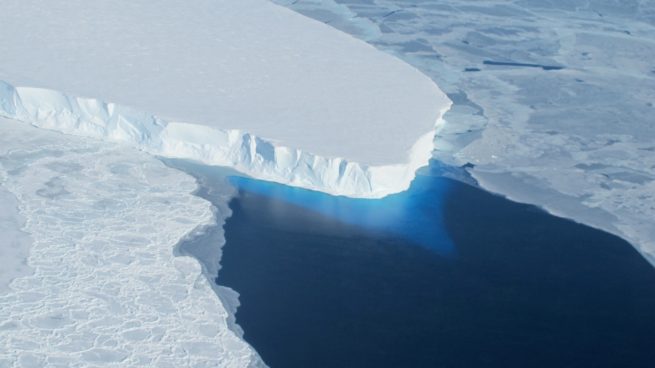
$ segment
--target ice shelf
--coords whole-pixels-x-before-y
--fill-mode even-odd
[[[414,176],[414,171],[429,161],[434,133],[451,102],[433,81],[408,64],[342,32],[264,0],[223,1],[201,0],[192,3],[168,0],[161,2],[146,1],[92,2],[78,0],[45,3],[35,0],[8,0],[0,15],[3,31],[0,35],[0,80],[5,81],[0,102],[2,115],[63,132],[126,141],[154,154],[197,159],[212,164],[228,165],[256,177],[333,193],[361,197],[378,197],[405,189]]]

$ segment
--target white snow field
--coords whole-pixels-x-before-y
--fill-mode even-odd
[[[516,200],[538,205],[553,213],[614,233],[628,240],[655,265],[655,2],[634,0],[562,0],[468,1],[454,0],[443,2],[428,0],[274,0],[302,13],[326,22],[409,62],[431,77],[454,103],[445,117],[446,124],[435,140],[437,159],[455,165],[474,164],[468,170],[484,188]]]
[[[3,187],[4,178],[0,170],[0,260],[2,264],[0,268],[0,294],[8,291],[10,282],[14,279],[20,276],[29,274],[31,272],[26,262],[31,242],[29,235],[20,230],[24,223],[24,219],[19,215],[17,199]]]
[[[212,285],[202,273],[200,264],[192,257],[175,256],[175,248],[180,240],[199,226],[222,221],[229,215],[225,210],[213,209],[209,202],[192,195],[197,186],[192,177],[168,167],[150,155],[119,144],[71,136],[32,127],[24,123],[0,118],[0,193],[9,192],[16,198],[8,200],[2,193],[0,207],[17,206],[24,221],[14,221],[13,231],[24,222],[22,230],[30,236],[31,246],[28,259],[29,271],[18,274],[8,286],[0,289],[0,367],[255,367],[264,365],[256,352],[241,339],[239,330],[217,294],[233,297],[231,290]],[[0,216],[0,227],[5,230],[5,218],[16,219],[16,214],[6,215]],[[3,268],[9,260],[3,257]]]
[[[432,138],[451,102],[432,81],[412,66],[344,33],[265,0],[197,0],[192,2],[169,0],[71,1],[7,0],[2,3],[0,42],[0,81],[6,82],[0,93],[0,115],[68,133],[125,141],[151,153],[175,158],[190,158],[212,164],[231,166],[247,174],[260,178],[332,193],[362,197],[378,197],[407,188],[417,168],[426,164],[433,148]]]

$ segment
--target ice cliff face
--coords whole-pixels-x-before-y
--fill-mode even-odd
[[[434,130],[429,131],[419,138],[412,148],[405,164],[377,165],[367,165],[336,157],[324,157],[297,149],[283,146],[237,129],[220,129],[208,126],[163,120],[154,115],[138,111],[134,109],[93,99],[69,96],[56,91],[37,88],[15,87],[0,80],[0,116],[30,123],[38,127],[75,135],[126,143],[152,154],[166,157],[191,159],[212,165],[230,166],[245,174],[261,179],[278,182],[339,195],[370,198],[377,198],[406,189],[414,177],[415,171],[429,161],[433,147],[433,137],[444,121],[440,118],[436,121]],[[440,116],[448,110],[448,105],[443,107]]]

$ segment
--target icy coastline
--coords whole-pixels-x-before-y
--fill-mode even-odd
[[[194,258],[176,255],[174,250],[179,241],[198,229],[221,221],[228,214],[212,210],[210,203],[191,194],[198,186],[193,178],[179,171],[167,167],[150,155],[118,144],[70,136],[35,128],[23,123],[0,118],[0,189],[8,191],[17,198],[21,215],[26,221],[22,230],[29,235],[32,243],[27,261],[31,272],[14,278],[7,290],[0,290],[0,367],[56,366],[77,367],[116,366],[147,366],[260,367],[264,365],[256,352],[240,338],[240,332],[234,324],[234,296],[225,288],[219,289],[201,273],[201,265]]]

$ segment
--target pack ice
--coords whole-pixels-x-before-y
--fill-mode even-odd
[[[225,208],[212,208],[211,204],[193,195],[197,185],[192,177],[168,167],[152,156],[120,144],[64,135],[0,117],[0,216],[2,268],[0,275],[0,367],[260,367],[265,365],[259,356],[241,337],[241,332],[234,324],[234,305],[223,302],[235,292],[216,285],[202,273],[201,265],[192,257],[177,257],[174,250],[180,239],[201,226],[223,222],[230,212]],[[22,266],[27,251],[27,266]]]
[[[218,0],[178,1],[88,1],[44,2],[37,0],[6,0],[0,15],[2,30],[0,34],[0,82],[0,114],[46,128],[73,134],[127,142],[145,151],[162,156],[194,159],[210,164],[230,166],[255,177],[337,194],[362,197],[378,197],[407,188],[417,168],[427,163],[433,148],[432,138],[451,102],[429,78],[405,63],[337,30],[263,0],[222,1]]]

